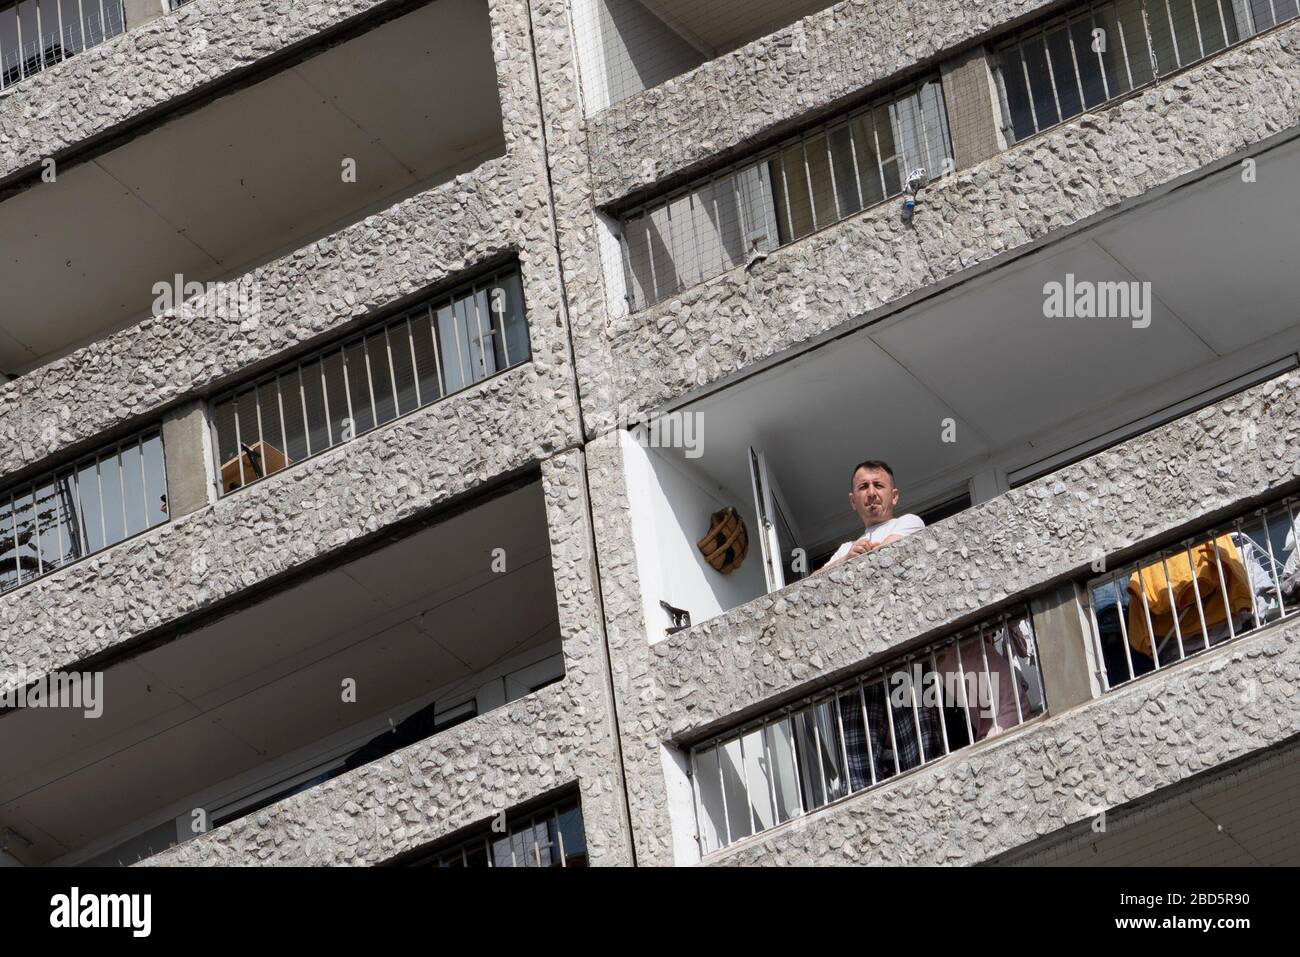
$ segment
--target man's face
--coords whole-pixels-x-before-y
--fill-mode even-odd
[[[872,469],[862,468],[855,472],[849,498],[851,507],[863,522],[865,527],[871,527],[890,520],[893,516],[893,510],[897,503],[899,493],[889,473],[881,469]]]

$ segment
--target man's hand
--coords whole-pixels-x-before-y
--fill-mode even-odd
[[[880,546],[867,539],[859,539],[852,544],[846,556],[846,560],[872,551]]]

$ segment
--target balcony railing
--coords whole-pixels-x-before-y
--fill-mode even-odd
[[[459,391],[531,358],[520,274],[514,266],[413,310],[379,327],[280,368],[250,384],[243,385],[212,403],[220,492],[228,493]]]
[[[579,799],[576,794],[534,812],[508,817],[504,833],[498,833],[486,827],[482,833],[446,849],[423,857],[413,863],[418,866],[453,867],[586,867],[588,862],[583,819]]]
[[[0,89],[6,88],[124,31],[124,14],[122,0],[24,0],[0,10]]]
[[[1088,595],[1103,687],[1113,688],[1300,612],[1300,564],[1298,502],[1292,499],[1184,541],[1089,582]]]
[[[166,482],[161,435],[156,428],[104,449],[68,467],[7,490],[0,497],[0,593],[4,593],[167,521]]]
[[[1299,15],[1297,0],[1120,0],[1116,2],[1088,3],[1067,15],[1052,17],[1020,32],[999,46],[995,58],[1003,104],[1005,129],[1015,142],[1117,98]]]
[[[1046,711],[1035,639],[1029,614],[1022,609],[976,626],[795,705],[789,706],[692,749],[691,763],[701,854],[707,854],[938,760],[959,749],[1014,728]]]
[[[635,311],[728,270],[749,263],[753,257],[789,243],[903,192],[912,169],[923,167],[931,178],[943,174],[952,153],[942,92],[937,76],[823,124],[787,142],[623,216],[621,237],[629,307]]]

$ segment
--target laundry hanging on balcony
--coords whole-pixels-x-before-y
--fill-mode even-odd
[[[1232,534],[1225,534],[1214,540],[1201,542],[1190,549],[1195,566],[1194,572],[1186,550],[1149,564],[1132,574],[1128,586],[1130,597],[1127,626],[1130,645],[1142,654],[1153,657],[1151,638],[1146,617],[1162,642],[1175,633],[1175,613],[1179,632],[1200,633],[1201,615],[1207,630],[1228,622],[1224,594],[1233,616],[1252,613],[1254,589]]]

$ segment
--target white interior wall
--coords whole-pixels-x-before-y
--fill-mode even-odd
[[[591,115],[619,101],[688,71],[706,60],[706,54],[691,44],[645,8],[639,0],[573,0],[572,14],[587,115]]]
[[[642,447],[630,434],[621,432],[637,559],[650,641],[661,639],[672,621],[658,603],[661,599],[690,612],[694,624],[766,593],[756,521],[749,489],[741,492],[715,485],[682,469],[671,452]],[[728,506],[736,508],[747,526],[749,549],[740,567],[725,577],[707,564],[695,543],[708,531],[711,513]]]

